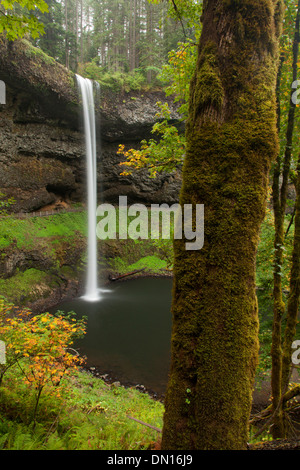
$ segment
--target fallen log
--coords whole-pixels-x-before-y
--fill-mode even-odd
[[[123,278],[136,274],[140,272],[145,271],[146,268],[141,268],[143,269],[136,270],[132,272],[127,273],[116,277],[113,277],[109,276],[109,280],[112,282],[116,281]]]

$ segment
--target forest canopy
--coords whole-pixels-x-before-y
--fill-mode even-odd
[[[105,73],[116,74],[133,73],[138,74],[149,83],[153,81],[168,59],[168,53],[187,37],[194,37],[194,27],[190,19],[191,11],[187,14],[185,5],[181,8],[181,2],[177,2],[176,10],[170,8],[169,2],[163,2],[143,0],[38,0],[34,2],[29,0],[15,1],[1,0],[0,5],[0,29],[6,31],[8,39],[14,39],[30,32],[33,43],[49,55],[75,72],[81,73],[93,79],[102,79]],[[201,1],[187,2],[190,10],[195,8],[200,10]]]

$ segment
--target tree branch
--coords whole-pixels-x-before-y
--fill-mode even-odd
[[[137,419],[130,416],[127,416],[127,418],[137,422],[138,423],[148,427],[160,433],[163,431],[161,429],[151,425],[142,421]]]
[[[176,0],[171,0],[175,11],[181,24],[185,39],[187,37],[186,34],[182,19],[176,4],[175,1]]]

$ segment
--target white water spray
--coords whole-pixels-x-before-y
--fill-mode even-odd
[[[95,114],[93,87],[93,82],[76,74],[76,77],[82,100],[83,116],[87,169],[88,213],[88,233],[87,262],[87,275],[84,299],[88,301],[97,301],[101,298],[98,286],[97,250],[96,223],[97,197],[97,171],[96,148],[96,137]]]

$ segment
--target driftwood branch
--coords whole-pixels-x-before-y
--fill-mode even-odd
[[[172,0],[172,3],[177,16],[181,24],[181,25],[185,39],[187,37],[182,18],[175,2],[175,0]]]
[[[113,277],[109,276],[109,280],[113,282],[114,281],[116,281],[123,278],[136,274],[145,270],[147,268],[142,268],[142,269],[131,272],[121,275],[117,276],[118,277]]]
[[[69,347],[66,349],[69,350],[73,352],[73,354],[74,352],[77,357],[79,356],[79,352],[73,348]]]
[[[151,425],[142,421],[137,419],[130,416],[127,416],[127,418],[132,420],[138,423],[148,427],[160,433],[163,431],[161,429]]]

